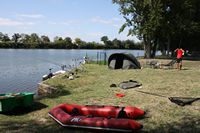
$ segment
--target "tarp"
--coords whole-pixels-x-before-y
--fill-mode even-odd
[[[135,57],[134,55],[127,53],[115,53],[111,55],[110,56],[108,59],[108,67],[111,69],[141,69],[141,66],[139,62]]]

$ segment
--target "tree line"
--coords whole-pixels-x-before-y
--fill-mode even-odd
[[[130,29],[128,35],[136,35],[139,39],[143,41],[145,53],[145,58],[151,58],[155,56],[156,50],[160,49],[162,53],[168,55],[174,52],[172,51],[178,47],[181,47],[186,50],[193,51],[200,51],[200,44],[199,46],[200,38],[200,0],[112,0],[114,4],[119,5],[119,10],[120,14],[122,14],[125,19],[125,23],[120,28],[119,32],[122,32],[126,28]]]
[[[0,33],[0,48],[14,48],[33,49],[143,49],[143,47],[141,43],[136,43],[132,40],[124,40],[122,41],[115,38],[116,39],[111,40],[106,36],[101,37],[101,41],[104,43],[92,42],[88,42],[84,41],[79,38],[75,38],[73,42],[70,37],[64,37],[66,38],[55,36],[57,37],[54,37],[53,41],[50,41],[49,37],[45,35],[39,36],[39,35],[35,33],[29,34],[31,35],[27,34],[21,33],[23,34],[15,33],[13,34],[11,38],[8,35],[1,32]]]

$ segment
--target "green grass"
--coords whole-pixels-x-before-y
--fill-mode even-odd
[[[149,92],[154,94],[158,94],[169,97],[171,96],[192,97],[200,97],[200,85],[199,81],[200,69],[200,61],[183,61],[183,70],[179,71],[175,69],[166,70],[160,69],[153,69],[149,68],[129,70],[109,70],[106,65],[87,64],[78,71],[78,77],[73,80],[68,80],[65,75],[45,81],[48,84],[58,88],[58,93],[53,97],[38,100],[32,108],[23,111],[23,114],[19,111],[14,114],[0,114],[0,132],[23,132],[21,133],[37,132],[41,133],[46,132],[75,132],[79,133],[86,132],[93,132],[88,130],[65,129],[61,127],[50,118],[47,116],[48,111],[53,107],[61,103],[88,104],[108,105],[131,106],[135,106],[147,111],[145,118],[137,120],[139,122],[145,127],[140,131],[145,132],[200,132],[200,101],[196,101],[192,105],[188,105],[183,107],[177,105],[171,102],[166,98],[139,92],[137,91]],[[112,84],[117,84],[123,81],[131,80],[129,79],[135,80],[142,83],[142,88],[137,88],[124,90],[117,87],[115,88],[109,86]],[[114,95],[117,93],[124,93],[126,97],[119,98]],[[170,60],[159,60],[164,64]],[[146,60],[140,60],[141,64],[145,64]]]

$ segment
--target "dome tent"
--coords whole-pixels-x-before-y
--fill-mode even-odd
[[[115,53],[111,55],[110,56],[108,59],[108,67],[111,69],[141,69],[140,63],[138,61],[135,57],[135,56],[129,53]]]

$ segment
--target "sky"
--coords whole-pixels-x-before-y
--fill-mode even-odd
[[[76,38],[80,38],[81,40],[89,42],[92,41],[100,42],[102,36],[108,36],[109,39],[112,40],[116,38],[122,40],[130,39],[137,42],[136,37],[132,36],[127,37],[127,30],[119,34],[118,32],[120,27],[125,21],[122,15],[120,15],[119,9],[118,5],[112,3],[112,0],[0,0],[0,32],[7,34],[11,37],[15,33],[25,33],[27,34],[36,33],[40,36],[47,35],[52,41],[55,36],[64,37],[70,37],[74,40]]]

